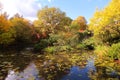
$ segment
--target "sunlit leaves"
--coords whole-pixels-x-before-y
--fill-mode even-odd
[[[90,26],[89,29],[93,31],[95,36],[101,39],[105,42],[107,41],[110,42],[115,38],[118,37],[120,37],[119,34],[120,36],[120,27],[119,29],[120,25],[120,4],[119,6],[120,2],[119,0],[112,0],[105,8],[101,10],[97,10],[92,18],[91,18],[89,26]]]
[[[11,43],[14,39],[13,40],[13,35],[14,31],[13,33],[11,29],[10,29],[12,25],[11,24],[7,17],[7,14],[5,12],[4,14],[0,14],[0,44],[4,45],[3,44],[5,45]]]
[[[10,22],[7,18],[6,12],[5,14],[0,14],[0,32],[3,32],[9,30],[10,26],[11,28],[11,23]]]
[[[32,26],[29,21],[21,17],[20,15],[16,14],[15,16],[10,19],[10,20],[12,24],[12,30],[16,31],[15,32],[15,36],[14,34],[15,39],[21,41],[19,40],[25,41],[29,41],[31,36],[32,36]]]
[[[86,19],[82,16],[79,16],[79,17],[74,20],[73,20],[71,24],[72,28],[75,28],[77,30],[83,30],[87,29],[87,23]]]
[[[52,7],[50,8],[46,7],[38,11],[38,16],[37,14],[38,18],[39,19],[34,22],[35,27],[40,27],[44,33],[44,30],[46,32],[53,33],[58,31],[59,30],[64,30],[64,26],[69,25],[71,23],[71,19],[68,17],[66,17],[65,13],[60,10],[59,8]]]

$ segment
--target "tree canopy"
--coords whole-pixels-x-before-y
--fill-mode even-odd
[[[1,13],[0,16],[0,45],[6,45],[10,43],[14,40],[12,37],[12,33],[13,33],[10,28],[11,28],[12,24],[10,22],[6,13]]]
[[[66,17],[65,12],[62,11],[58,8],[53,7],[49,8],[47,7],[45,7],[40,10],[38,12],[37,17],[38,15],[38,20],[35,21],[34,24],[36,27],[41,27],[41,29],[44,33],[44,31],[52,33],[50,32],[57,32],[57,30],[63,30],[64,28],[64,26],[70,25],[70,24],[72,20],[73,19],[71,19],[68,17]]]
[[[120,0],[112,0],[104,9],[100,10],[96,9],[98,10],[95,12],[93,17],[91,18],[89,26],[89,29],[93,31],[94,32],[94,36],[100,39],[102,39],[103,42],[110,42],[117,38],[117,39],[120,38],[120,7],[119,3],[120,5]]]
[[[16,41],[24,41],[22,42],[26,41],[29,42],[31,38],[33,30],[32,32],[32,26],[28,20],[23,18],[23,17],[18,14],[17,14],[13,16],[10,20],[12,24],[12,30],[15,31],[14,37]]]
[[[73,20],[71,24],[72,24],[72,26],[79,30],[85,30],[87,27],[87,22],[85,18],[86,17],[80,16],[78,17],[74,20]],[[75,27],[76,26],[78,27]]]

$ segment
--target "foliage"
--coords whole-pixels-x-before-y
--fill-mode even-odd
[[[59,31],[57,30],[64,30],[64,26],[66,26],[70,24],[72,20],[68,17],[67,18],[64,12],[63,12],[58,8],[53,7],[49,8],[48,7],[44,7],[44,8],[38,11],[38,15],[36,16],[38,16],[38,20],[34,21],[35,28],[36,27],[40,27],[42,32],[55,33]]]
[[[49,43],[47,39],[42,39],[38,42],[40,43],[35,44],[34,49],[35,52],[41,51],[49,45]]]
[[[87,39],[83,41],[76,46],[77,49],[81,49],[94,50],[95,46],[95,40],[92,38],[88,38],[90,39]]]
[[[71,26],[73,29],[80,30],[86,30],[87,28],[87,24],[86,20],[83,16],[79,16],[78,18],[72,21]]]
[[[120,5],[119,7],[120,1],[118,0],[112,0],[105,8],[101,10],[97,10],[92,18],[91,18],[89,26],[91,26],[88,28],[94,32],[94,37],[97,38],[101,39],[102,42],[111,44],[117,41],[118,42],[120,38],[120,15],[119,10],[120,12]]]
[[[13,42],[14,40],[13,36],[14,32],[10,31],[0,34],[0,44],[3,45],[7,45]]]
[[[97,54],[98,58],[105,58],[106,54],[107,55],[109,48],[109,46],[102,45],[98,45],[100,46],[95,47],[95,51],[93,51]]]
[[[60,31],[56,34],[50,34],[49,37],[50,35],[49,39],[54,40],[53,45],[56,46],[61,46],[69,44],[69,38],[71,37],[71,33],[67,31]]]
[[[47,53],[55,53],[56,51],[56,47],[54,46],[52,47],[48,47],[43,50]]]
[[[31,42],[32,32],[33,34],[32,26],[29,21],[23,18],[18,14],[15,15],[15,16],[10,19],[10,20],[12,24],[12,30],[16,31],[15,32],[14,36],[15,40],[15,43],[24,43],[26,45],[25,43],[30,43]]]
[[[5,12],[4,14],[0,14],[0,45],[8,45],[14,41],[14,40],[13,36],[14,32],[15,31],[11,30],[11,26],[12,26],[8,18],[7,19],[7,14]]]
[[[115,43],[117,44],[113,44],[108,51],[107,57],[108,56],[112,59],[120,59],[120,43]]]
[[[85,42],[84,41],[88,39],[90,36],[91,38],[91,32],[87,30],[85,30],[81,32],[79,31],[75,33],[72,33],[72,34],[69,39],[69,43],[72,47],[79,46],[79,44],[82,45],[87,45],[85,46],[90,45]],[[92,40],[91,39],[91,41],[92,41]],[[83,42],[84,42],[84,43],[83,44]]]
[[[73,20],[70,27],[70,31],[72,35],[70,36],[69,40],[69,44],[73,47],[75,47],[77,45],[77,47],[81,47],[80,46],[76,44],[78,44],[83,45],[80,43],[88,37],[89,30],[88,32],[87,27],[87,23],[84,17],[83,16],[79,16],[77,19]]]
[[[46,39],[42,39],[38,42],[40,43],[35,44],[34,50],[37,51],[44,51],[49,53],[58,52],[71,50],[71,48],[68,44],[66,40],[65,42],[62,37],[63,37],[65,36],[55,35],[50,35],[50,37]]]
[[[4,14],[0,14],[0,33],[5,32],[3,31],[8,31],[11,26],[11,24],[9,20],[8,21],[8,17],[6,13],[2,13]]]
[[[77,44],[76,48],[79,49],[86,49],[86,48],[85,44],[81,43]]]

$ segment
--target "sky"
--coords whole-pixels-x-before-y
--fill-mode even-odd
[[[5,12],[7,12],[11,18],[14,14],[19,13],[21,15],[23,15],[23,17],[33,21],[33,20],[37,19],[36,14],[37,16],[37,11],[44,7],[45,6],[52,7],[56,7],[61,9],[61,11],[64,11],[68,17],[72,18],[73,20],[79,16],[84,16],[89,23],[89,20],[93,15],[96,9],[96,8],[101,9],[105,7],[111,0],[0,0],[0,3],[2,3],[3,9],[2,11]]]

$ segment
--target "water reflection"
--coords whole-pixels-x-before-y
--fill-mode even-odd
[[[81,80],[79,79],[84,80],[90,80],[89,76],[89,72],[94,72],[95,70],[94,64],[94,60],[93,59],[89,59],[87,63],[84,68],[79,66],[74,66],[64,72],[67,74],[65,75],[60,79],[59,77],[59,79],[57,78],[54,80],[58,79],[56,80],[74,80],[72,79],[77,80]],[[6,79],[4,80],[30,80],[28,79],[33,80],[44,80],[44,77],[43,79],[39,77],[39,71],[36,67],[36,66],[33,62],[31,63],[21,72],[15,72],[14,70],[10,70]]]
[[[14,70],[10,70],[6,79],[4,80],[40,80],[38,76],[39,73],[34,63],[30,63],[30,65],[26,68],[25,68],[23,72],[15,72]]]
[[[80,66],[73,66],[70,70],[69,74],[68,74],[64,76],[63,77],[61,80],[74,80],[72,79],[77,80],[90,80],[89,75],[91,73],[93,73],[93,75],[96,70],[94,64],[94,60],[93,59],[89,59],[86,66],[84,68],[80,68]]]
[[[83,55],[77,54],[66,54],[48,55],[43,55],[45,56],[37,55],[33,55],[30,57],[31,54],[27,56],[25,55],[13,56],[9,57],[11,56],[5,57],[7,56],[1,58],[2,62],[1,60],[2,65],[0,65],[3,71],[7,73],[8,70],[8,74],[6,78],[4,79],[0,78],[0,80],[110,80],[120,80],[120,67],[116,68],[116,66],[120,66],[118,65],[113,66],[113,68],[107,65],[107,67],[103,66],[94,66],[94,57],[88,56],[84,56],[88,54]],[[4,77],[2,72],[0,72],[3,77]],[[5,66],[9,67],[11,68],[5,68]],[[8,66],[9,65],[11,66]],[[17,70],[19,71],[16,71]]]

